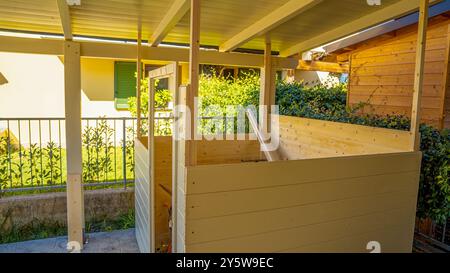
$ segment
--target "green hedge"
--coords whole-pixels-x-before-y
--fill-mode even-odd
[[[366,115],[358,114],[360,110],[366,104],[361,104],[353,108],[346,107],[347,90],[345,84],[339,84],[332,86],[328,86],[321,84],[311,87],[307,87],[300,83],[289,83],[281,81],[277,82],[276,102],[280,108],[280,114],[285,115],[302,117],[332,121],[364,125],[369,126],[404,130],[408,130],[410,125],[409,119],[403,116],[397,116],[393,115],[387,116],[372,115],[364,114]]]

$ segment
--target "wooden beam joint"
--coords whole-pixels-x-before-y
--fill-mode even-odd
[[[69,7],[66,1],[67,0],[57,0],[57,3],[61,21],[61,23],[64,35],[65,40],[69,41],[73,40],[70,11]]]
[[[165,37],[182,18],[186,14],[190,7],[189,4],[191,0],[175,0],[175,1],[167,12],[163,19],[157,27],[154,32],[150,38],[150,46],[155,47],[161,43]]]

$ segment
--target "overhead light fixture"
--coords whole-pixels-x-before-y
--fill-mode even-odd
[[[3,85],[8,83],[8,81],[4,75],[0,72],[0,85]]]
[[[66,0],[67,5],[72,6],[80,6],[81,4],[81,0]]]

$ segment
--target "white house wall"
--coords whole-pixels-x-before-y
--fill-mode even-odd
[[[0,52],[0,71],[9,83],[0,86],[0,118],[59,118],[64,117],[64,72],[63,60],[59,57],[55,56],[30,54],[4,53]],[[130,117],[130,113],[126,111],[117,111],[114,106],[114,60],[94,59],[82,59],[82,117]],[[31,122],[32,142],[37,142],[39,129],[38,122]],[[42,138],[44,142],[49,141],[48,123],[42,125]],[[24,123],[21,127],[22,135],[27,136],[23,141],[26,146],[29,142],[28,137],[28,124]],[[9,125],[12,133],[18,136],[18,126],[16,122]],[[52,123],[52,132],[58,132],[57,123]],[[0,131],[6,128],[6,122],[0,121]],[[52,134],[52,140],[56,141],[57,135]],[[118,127],[118,133],[120,134],[122,130]],[[62,140],[66,139],[63,134]],[[64,127],[61,132],[64,134]]]

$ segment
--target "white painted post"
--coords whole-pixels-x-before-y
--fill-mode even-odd
[[[66,126],[65,124],[66,136],[67,166],[67,197],[68,241],[77,243],[82,250],[84,239],[84,198],[82,180],[82,157],[81,134],[82,130],[81,117],[81,80],[80,57],[80,44],[75,42],[64,41],[64,68],[65,90],[65,112]]]
[[[191,124],[190,122],[191,130],[191,140],[187,141],[188,145],[189,161],[189,165],[194,166],[197,164],[197,149],[195,139],[197,127],[197,118],[199,118],[195,116],[195,98],[198,97],[199,87],[199,62],[200,40],[200,0],[191,0],[190,29],[190,46],[189,63],[190,69],[189,78],[190,86],[189,93],[187,96],[187,105],[190,109],[191,113]]]
[[[137,86],[136,95],[136,103],[137,111],[136,109],[137,117],[137,124],[136,128],[137,132],[136,135],[139,140],[142,136],[142,132],[141,109],[141,91],[142,69],[142,27],[141,22],[139,19],[138,26],[137,51],[137,69],[136,88]]]
[[[425,54],[427,34],[428,16],[429,0],[420,0],[419,20],[418,35],[416,56],[415,77],[413,99],[411,119],[411,125],[412,145],[411,150],[416,151],[420,151],[420,136],[421,108],[421,103],[423,90],[424,70],[425,58]]]
[[[260,106],[266,107],[264,111],[260,111],[260,131],[266,134],[270,131],[270,122],[271,106],[275,104],[275,80],[276,74],[274,70],[272,65],[271,44],[270,36],[266,35],[265,49],[264,56],[264,66],[261,70],[261,76],[260,99]]]

